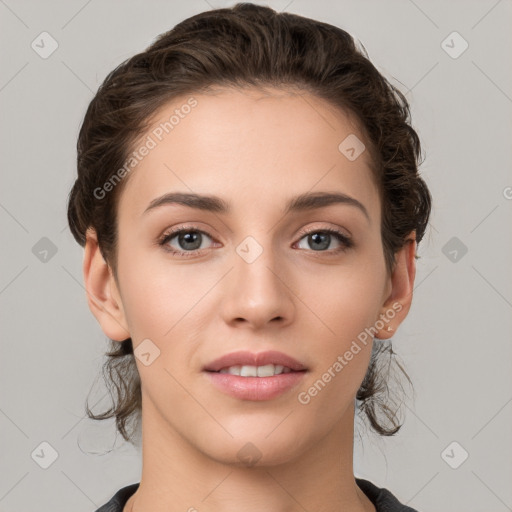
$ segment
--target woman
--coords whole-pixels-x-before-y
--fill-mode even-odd
[[[143,466],[141,481],[120,490],[97,512],[224,511],[233,510],[412,511],[390,492],[353,475],[354,416],[357,405],[380,435],[393,435],[400,428],[393,409],[379,397],[388,379],[379,362],[386,352],[385,341],[395,333],[411,307],[417,245],[422,239],[432,206],[429,191],[418,173],[420,142],[410,123],[406,98],[386,81],[343,30],[324,23],[250,4],[239,4],[232,8],[208,11],[185,20],[110,73],[89,106],[78,139],[78,177],[69,197],[68,218],[73,236],[85,247],[83,270],[89,306],[112,345],[107,366],[118,397],[114,407],[94,419],[115,417],[119,432],[128,440],[127,423],[141,418]]]

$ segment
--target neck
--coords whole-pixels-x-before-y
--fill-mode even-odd
[[[353,448],[354,406],[349,407],[343,417],[327,435],[313,443],[296,458],[274,465],[246,467],[242,468],[213,459],[193,446],[161,418],[148,400],[143,406],[142,431],[142,444],[143,464],[140,485],[125,507],[125,512],[163,512],[204,511],[227,512],[272,510],[278,512],[302,512],[306,510],[316,510],[324,512],[338,512],[345,509],[354,512],[375,512],[375,508],[357,485],[353,473]]]

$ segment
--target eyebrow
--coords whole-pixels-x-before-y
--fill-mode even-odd
[[[228,214],[231,210],[230,204],[223,199],[217,196],[207,195],[202,195],[194,193],[172,192],[163,195],[152,200],[146,209],[143,214],[162,206],[167,205],[177,204],[196,209],[216,213]],[[307,211],[329,206],[335,204],[344,204],[358,208],[364,214],[368,221],[371,221],[367,210],[361,202],[347,194],[335,192],[316,192],[314,193],[305,193],[292,198],[286,203],[284,215],[297,212]]]

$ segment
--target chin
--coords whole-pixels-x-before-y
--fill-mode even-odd
[[[247,433],[233,438],[221,440],[208,439],[208,445],[205,452],[211,459],[221,463],[239,468],[259,468],[276,466],[292,462],[305,448],[291,431],[283,431],[285,436],[274,436],[274,432],[268,436],[268,431],[263,429],[253,435]],[[305,437],[301,436],[302,442]]]

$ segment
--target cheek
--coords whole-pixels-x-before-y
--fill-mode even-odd
[[[323,339],[330,338],[343,344],[354,338],[367,327],[371,326],[376,320],[380,311],[384,277],[374,266],[331,267],[313,275],[310,272],[304,275],[310,275],[302,280],[300,296],[303,306],[299,306],[306,316],[312,317],[308,325],[315,326],[319,333],[324,332]]]
[[[141,252],[134,248],[130,251],[120,249],[118,269],[122,292],[123,306],[133,342],[135,347],[144,338],[161,338],[174,324],[180,309],[182,285],[179,281],[179,272],[169,272],[169,268],[157,267]]]
[[[312,417],[320,418],[327,424],[331,424],[339,419],[356,394],[367,371],[370,359],[373,339],[372,331],[365,330],[374,325],[379,313],[382,282],[382,276],[377,273],[349,271],[346,269],[332,274],[320,282],[329,283],[323,285],[309,288],[310,292],[302,297],[303,302],[311,307],[321,320],[321,322],[306,308],[302,309],[311,319],[303,319],[304,332],[308,332],[310,338],[314,339],[315,351],[315,364],[311,376],[299,392],[298,401]]]
[[[157,261],[151,260],[143,255],[139,256],[134,252],[119,265],[119,275],[123,293],[123,304],[134,347],[144,339],[152,339],[163,350],[175,345],[170,343],[179,333],[180,339],[186,331],[188,337],[192,337],[192,333],[200,320],[197,315],[208,315],[204,311],[208,292],[219,280],[218,273],[209,272],[205,266],[195,268],[191,265],[181,265],[167,261],[162,257]]]
[[[361,265],[343,268],[333,268],[319,276],[302,282],[301,288],[308,293],[303,292],[301,299],[307,307],[301,308],[310,319],[303,318],[305,331],[309,330],[309,337],[314,338],[317,350],[315,354],[316,364],[312,377],[308,383],[308,389],[303,389],[307,394],[306,399],[318,396],[311,401],[313,410],[318,408],[318,414],[339,414],[340,410],[323,412],[320,404],[333,403],[335,408],[342,408],[345,403],[342,398],[355,395],[368,369],[374,332],[370,330],[379,317],[381,303],[382,291],[385,281],[384,267],[380,268],[378,262],[366,265],[361,260]],[[319,316],[312,315],[311,310]]]

